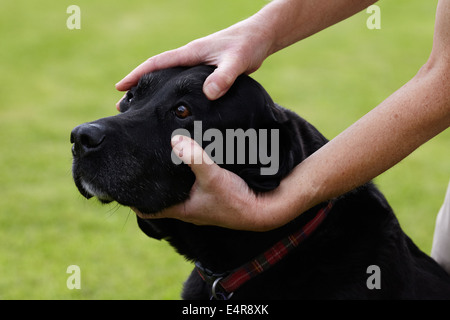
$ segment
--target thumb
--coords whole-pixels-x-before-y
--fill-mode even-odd
[[[233,59],[229,58],[231,59],[226,59],[218,65],[211,75],[210,74],[204,83],[203,90],[208,99],[212,100],[216,100],[222,96],[228,91],[235,81],[238,76],[245,71],[240,60],[241,59]]]
[[[188,137],[180,135],[176,135],[172,137],[171,142],[173,149],[173,153],[181,160],[191,168],[197,179],[201,179],[209,174],[218,167],[211,159],[208,155],[200,146],[196,141]]]

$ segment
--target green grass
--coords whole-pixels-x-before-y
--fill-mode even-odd
[[[165,243],[149,239],[137,229],[134,214],[127,209],[114,206],[101,206],[80,196],[72,181],[69,135],[72,128],[83,122],[115,114],[114,104],[122,95],[114,90],[114,83],[147,57],[176,47],[225,27],[252,14],[267,2],[234,0],[226,1],[189,0],[143,1],[130,0],[126,2],[96,1],[74,1],[81,9],[81,30],[67,30],[66,25],[68,3],[45,0],[37,2],[19,0],[0,2],[0,68],[2,76],[0,80],[0,268],[0,299],[178,299],[182,283],[193,267]],[[363,12],[346,21],[271,57],[253,77],[262,83],[277,102],[296,111],[318,127],[327,137],[332,138],[409,80],[426,60],[431,48],[436,1],[401,0],[397,1],[381,1],[382,29],[371,31],[366,28],[367,14]],[[450,173],[448,163],[450,134],[447,130],[376,180],[396,212],[404,229],[423,250],[430,252],[435,216],[443,200]],[[81,267],[81,290],[68,290],[66,268],[73,263]]]

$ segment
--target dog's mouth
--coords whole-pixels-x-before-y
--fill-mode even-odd
[[[78,184],[77,184],[81,194],[87,198],[95,197],[101,202],[106,204],[111,202],[115,200],[108,194],[96,186],[82,179],[80,179]]]

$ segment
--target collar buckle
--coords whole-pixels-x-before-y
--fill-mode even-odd
[[[223,278],[224,277],[219,277],[213,282],[211,290],[212,291],[211,300],[215,299],[216,300],[228,300],[233,296],[234,292],[228,293],[222,288],[220,286],[219,290],[221,291],[217,291],[217,286]]]
[[[210,299],[221,300],[229,300],[232,296],[234,292],[229,293],[221,286],[220,281],[229,274],[228,272],[220,273],[215,273],[209,269],[204,267],[200,262],[201,261],[196,261],[195,264],[197,271],[200,276],[211,288],[211,295]]]

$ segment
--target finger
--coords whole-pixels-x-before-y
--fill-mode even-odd
[[[158,218],[158,215],[150,214],[143,213],[136,208],[134,207],[130,207],[136,214],[139,217],[143,219],[149,219]]]
[[[218,67],[214,71],[205,81],[203,88],[204,94],[211,100],[215,100],[219,98],[225,94],[231,87],[238,76],[246,70],[241,64],[240,60],[231,57],[218,64]]]
[[[141,77],[146,73],[152,72],[158,70],[178,66],[192,66],[201,62],[200,57],[196,54],[196,50],[187,44],[186,46],[177,49],[164,52],[148,59],[142,63],[121,80],[116,85],[116,89],[120,91],[125,91],[136,85]]]
[[[184,204],[182,203],[170,207],[163,210],[161,212],[148,214],[147,213],[143,213],[136,208],[132,207],[130,207],[136,214],[139,218],[144,219],[160,219],[165,218],[180,217],[184,211]]]
[[[146,73],[149,72],[155,71],[154,62],[153,58],[149,58],[149,59],[142,63],[121,80],[115,85],[116,89],[120,91],[124,91],[129,90],[129,89],[137,84],[141,76]]]
[[[179,158],[186,164],[190,166],[197,179],[201,181],[205,179],[208,180],[212,178],[219,168],[217,164],[214,163],[204,150],[200,147],[196,141],[188,137],[179,135],[175,135],[171,140],[174,154]]]
[[[120,113],[120,104],[122,100],[126,97],[126,93],[116,104],[116,108]]]

